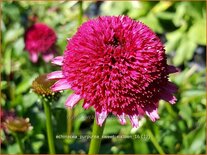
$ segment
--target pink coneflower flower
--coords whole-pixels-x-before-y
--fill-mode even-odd
[[[30,60],[34,63],[35,63],[38,61],[38,57],[39,53],[41,53],[44,60],[45,61],[47,62],[51,60],[54,56],[54,54],[56,51],[54,46],[57,39],[55,32],[49,27],[46,25],[41,23],[37,23],[35,24],[26,30],[25,36],[24,41],[25,39],[25,49],[29,52],[30,56]]]
[[[66,101],[66,106],[72,108],[79,100],[84,99],[83,107],[86,109],[93,106],[96,112],[97,122],[101,127],[107,116],[111,113],[117,116],[122,124],[126,123],[125,116],[128,116],[133,127],[138,127],[138,118],[146,114],[152,121],[156,121],[159,117],[157,112],[159,99],[163,99],[173,104],[177,101],[174,95],[172,94],[176,92],[177,88],[174,84],[168,81],[168,75],[178,71],[174,66],[167,65],[165,51],[163,45],[160,40],[152,30],[142,23],[133,20],[126,16],[120,16],[116,17],[100,17],[96,19],[90,20],[82,25],[78,30],[78,31],[68,42],[67,48],[62,56],[57,57],[52,60],[52,63],[62,66],[61,71],[56,71],[48,75],[48,79],[59,79],[52,87],[53,92],[67,89],[71,89],[75,92]]]

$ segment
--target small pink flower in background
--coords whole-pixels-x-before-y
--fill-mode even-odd
[[[96,112],[97,123],[101,126],[109,114],[111,113],[117,116],[122,124],[126,123],[126,116],[128,116],[133,127],[138,127],[138,119],[145,114],[153,121],[155,121],[160,118],[157,111],[159,100],[162,99],[173,104],[176,102],[176,98],[172,95],[177,91],[177,86],[167,80],[170,73],[178,72],[176,68],[167,64],[164,47],[160,40],[152,30],[142,23],[133,20],[126,16],[111,17],[107,16],[91,20],[85,23],[79,28],[77,33],[68,41],[68,44],[63,56],[56,57],[51,62],[62,67],[60,71],[56,71],[48,75],[48,79],[59,79],[52,87],[53,92],[67,89],[71,89],[75,92],[66,100],[66,106],[72,108],[79,100],[84,99],[83,107],[86,109],[93,106]]]
[[[44,61],[48,62],[54,57],[54,53],[56,53],[55,47],[55,43],[57,39],[57,37],[55,33],[51,28],[46,25],[42,23],[36,23],[26,30],[25,35],[25,49],[29,52],[30,56],[30,60],[34,63],[35,63],[38,61],[38,57],[41,52]]]

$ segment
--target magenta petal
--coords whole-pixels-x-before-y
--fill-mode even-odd
[[[171,73],[175,73],[181,71],[179,69],[173,66],[169,65],[168,64],[167,69],[168,73],[170,74]]]
[[[167,91],[161,91],[160,96],[160,98],[172,104],[175,104],[177,100],[175,96],[173,96],[171,92]]]
[[[177,92],[177,88],[178,89],[176,85],[168,81],[166,87],[165,85],[164,89],[171,93],[173,93]]]
[[[137,106],[137,111],[138,109],[139,116],[143,116],[145,113],[143,109],[139,106]]]
[[[34,52],[31,52],[30,55],[30,60],[34,63],[36,63],[38,60],[38,53]]]
[[[153,110],[149,112],[150,111],[146,111],[147,116],[154,122],[158,119],[159,119],[159,116],[157,112],[157,109],[153,109]]]
[[[69,96],[66,101],[65,106],[71,108],[73,108],[75,104],[76,105],[81,99],[81,96],[76,94],[73,94]]]
[[[87,102],[85,103],[84,101],[83,107],[84,109],[88,109],[91,105]]]
[[[118,115],[119,120],[122,125],[126,124],[125,114],[123,113],[120,115]]]
[[[57,81],[51,88],[51,90],[55,92],[58,91],[69,89],[71,88],[71,86],[66,79],[61,79]]]
[[[96,121],[99,126],[102,126],[103,123],[107,117],[108,113],[107,115],[107,111],[103,111],[100,113],[96,111]]]
[[[53,58],[51,62],[51,63],[61,66],[63,65],[63,56],[59,56],[54,58]]]
[[[133,127],[136,128],[139,126],[138,117],[137,115],[129,115],[130,121]]]
[[[55,71],[53,72],[48,74],[47,77],[49,79],[59,79],[64,78],[64,76],[62,72],[63,71]]]
[[[43,53],[42,56],[44,61],[47,62],[48,62],[53,59],[54,55],[54,52],[46,52],[48,53]]]

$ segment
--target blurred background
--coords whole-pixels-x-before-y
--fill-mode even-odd
[[[42,22],[53,28],[56,33],[58,38],[56,44],[58,53],[55,55],[62,55],[67,43],[66,39],[72,37],[76,32],[79,25],[83,22],[101,15],[126,15],[147,25],[158,35],[165,46],[166,52],[168,59],[168,63],[180,68],[181,72],[170,76],[170,78],[179,88],[176,96],[178,100],[175,105],[170,105],[164,101],[160,101],[159,113],[160,118],[157,122],[153,123],[146,117],[141,119],[139,128],[133,130],[129,122],[124,126],[120,125],[117,119],[112,118],[108,118],[105,126],[104,135],[111,136],[115,135],[115,137],[107,138],[103,139],[100,152],[102,154],[110,153],[113,154],[165,153],[192,154],[201,154],[206,152],[206,135],[205,131],[206,127],[206,2],[196,2],[150,1],[86,1],[81,2],[75,1],[57,1],[51,2],[41,1],[37,2],[27,1],[10,1],[1,2],[2,15],[1,22],[1,46],[2,50],[1,57],[1,117],[1,153],[11,154],[15,154],[20,152],[18,145],[13,136],[3,124],[9,116],[28,118],[33,129],[22,133],[24,138],[22,139],[25,147],[24,153],[48,153],[48,146],[46,137],[45,116],[40,99],[31,89],[32,82],[39,74],[48,73],[58,68],[43,61],[40,56],[38,63],[34,64],[29,59],[29,53],[25,51],[24,34],[27,28],[35,22]],[[75,106],[72,133],[74,135],[90,135],[93,122],[91,118],[94,114],[93,109],[83,110],[82,103]],[[52,106],[53,123],[55,135],[66,135],[67,131],[67,111],[63,105],[70,91],[64,91],[58,101],[54,102]],[[84,138],[74,138],[68,139],[55,137],[55,145],[57,153],[87,153],[89,145],[90,139]],[[132,138],[117,138],[116,135],[123,136],[132,136]]]

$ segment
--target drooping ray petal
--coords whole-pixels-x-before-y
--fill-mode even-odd
[[[177,88],[178,89],[176,85],[168,81],[166,85],[164,87],[165,90],[171,93],[173,93],[177,92]]]
[[[171,73],[175,73],[181,71],[179,69],[173,66],[169,65],[168,64],[167,69],[168,73],[170,74]]]
[[[49,79],[59,79],[64,78],[64,76],[62,72],[63,71],[55,71],[50,73],[47,75],[48,80]]]
[[[98,125],[102,126],[103,123],[107,117],[108,113],[107,115],[107,111],[101,111],[100,114],[97,110],[96,112],[96,121]]]
[[[129,115],[129,118],[131,123],[134,128],[137,128],[139,126],[138,117],[137,115]]]
[[[143,116],[145,113],[143,109],[139,106],[137,106],[137,111],[138,109],[139,116]]]
[[[47,52],[42,54],[43,60],[46,62],[48,62],[53,59],[54,55],[55,52],[54,52],[50,50]]]
[[[58,57],[53,58],[51,62],[51,63],[61,66],[63,65],[63,56],[56,56]]]
[[[87,109],[91,106],[88,102],[84,102],[83,104],[83,108]]]
[[[122,125],[126,124],[125,114],[123,113],[120,115],[118,115],[119,120]]]
[[[66,101],[65,106],[71,108],[73,108],[75,104],[76,105],[81,99],[81,96],[76,94],[73,94],[69,96]]]
[[[55,92],[58,91],[69,89],[71,88],[71,86],[66,79],[61,79],[57,81],[51,88],[51,90]]]
[[[38,53],[34,52],[31,52],[30,55],[30,60],[34,63],[36,63],[38,60]]]
[[[161,91],[160,96],[160,98],[172,104],[175,104],[177,100],[175,96],[173,96],[171,92],[165,91]]]
[[[153,109],[152,111],[146,111],[147,116],[154,122],[158,119],[159,119],[159,116],[157,112],[157,109]]]

